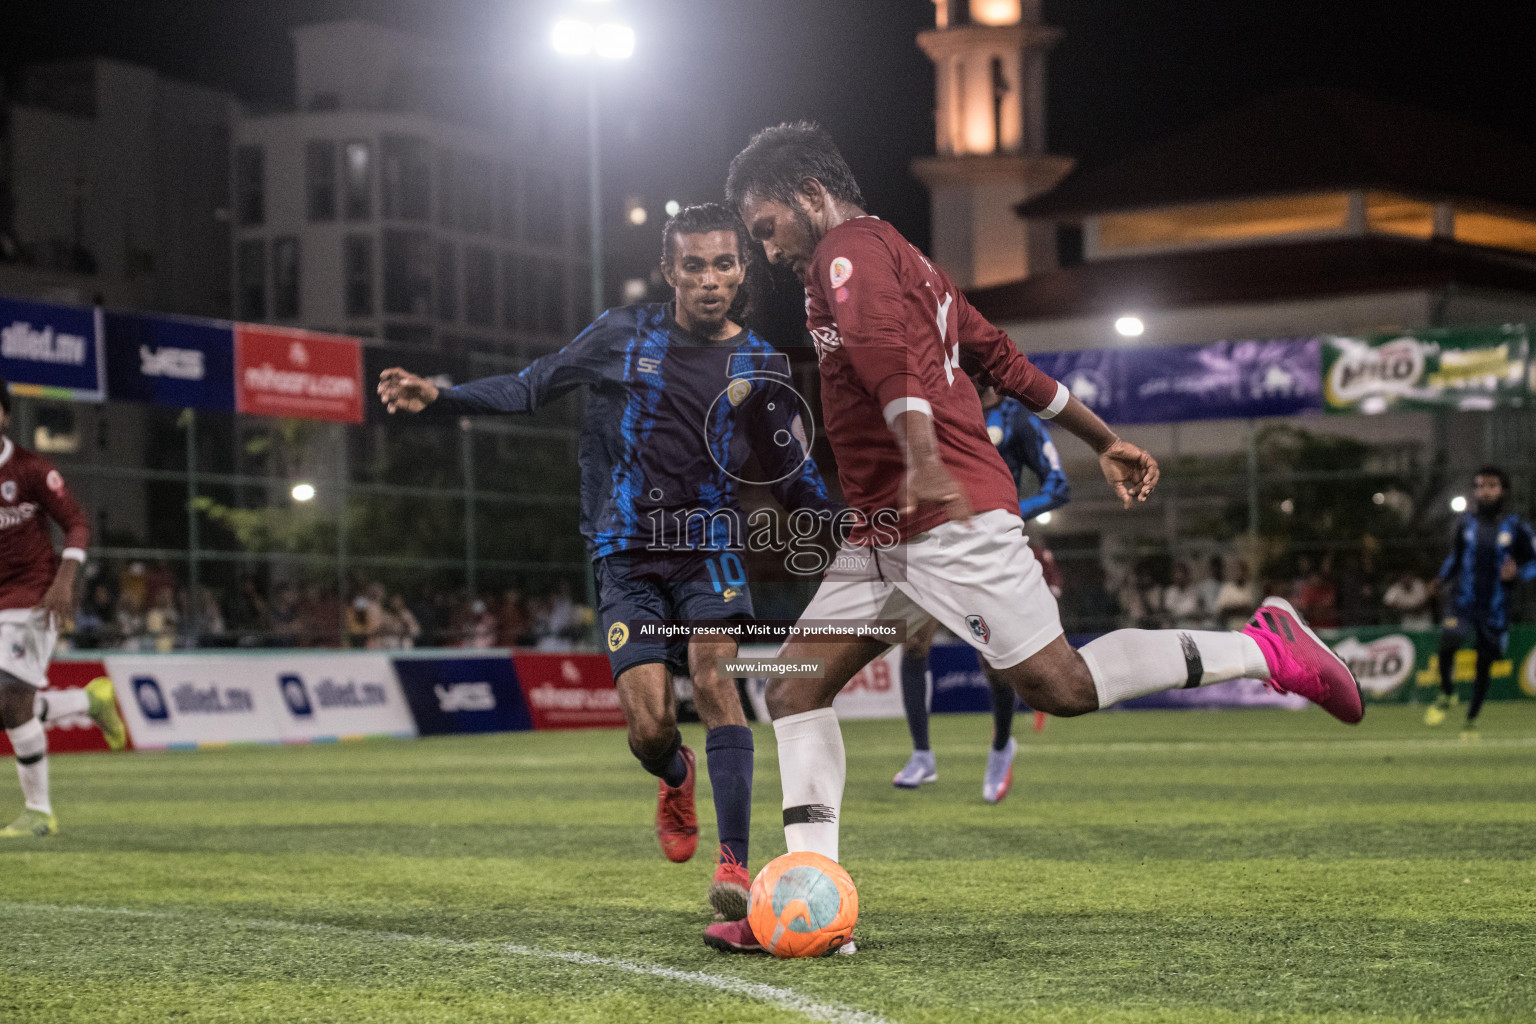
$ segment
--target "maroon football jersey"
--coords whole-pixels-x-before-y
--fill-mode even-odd
[[[972,307],[951,280],[884,220],[861,216],[844,222],[824,235],[813,255],[806,279],[808,327],[815,343],[822,382],[823,416],[847,502],[867,518],[850,536],[857,543],[871,540],[869,522],[882,509],[900,509],[906,466],[889,424],[900,412],[914,408],[931,413],[942,461],[965,494],[974,512],[1018,509],[1017,486],[988,435],[978,394],[958,364],[962,348],[979,362],[1002,392],[1020,399],[1032,412],[1059,411],[1066,394],[1059,384],[1032,364],[1004,333],[989,323]],[[896,522],[895,531],[904,539],[948,520],[943,505],[928,504]]]
[[[69,492],[61,475],[45,458],[19,447],[7,437],[0,445],[0,610],[37,607],[56,575],[59,562],[46,519],[52,518],[65,532],[65,548],[73,556],[77,551],[82,561],[91,533],[88,519]]]

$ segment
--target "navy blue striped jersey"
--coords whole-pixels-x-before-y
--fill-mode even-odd
[[[832,499],[809,452],[805,429],[811,411],[792,386],[788,358],[747,329],[725,341],[711,343],[684,330],[673,317],[670,303],[610,308],[561,351],[537,359],[519,373],[485,378],[442,390],[432,409],[446,414],[529,413],[581,386],[590,389],[579,446],[581,531],[593,559],[630,550],[723,550],[742,547],[745,527],[737,493],[741,483],[766,483],[783,507],[835,514],[842,506]]]
[[[1021,483],[1024,470],[1028,469],[1038,480],[1039,491],[1020,501],[1020,515],[1026,521],[1066,504],[1070,499],[1070,488],[1056,448],[1044,424],[1020,402],[1012,398],[1005,398],[1001,403],[985,410],[988,433],[1017,485]]]
[[[1450,584],[1446,619],[1469,619],[1498,631],[1508,627],[1508,585],[1502,578],[1502,567],[1510,558],[1518,565],[1517,580],[1525,583],[1536,578],[1536,538],[1530,525],[1515,514],[1484,518],[1473,512],[1466,512],[1458,519],[1453,536],[1451,550],[1439,573],[1439,578]]]

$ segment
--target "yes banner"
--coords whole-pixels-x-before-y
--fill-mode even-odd
[[[0,372],[16,394],[44,398],[100,402],[105,399],[102,315],[99,309],[60,306],[0,298]]]
[[[1468,411],[1525,406],[1531,391],[1529,379],[1530,341],[1524,324],[1484,328],[1449,328],[1358,338],[1330,336],[1323,341],[1323,377],[1327,411],[1334,413],[1377,413],[1441,408]]]
[[[105,318],[108,387],[111,399],[137,401],[174,407],[234,411],[234,329],[231,323],[125,313],[107,312]]]

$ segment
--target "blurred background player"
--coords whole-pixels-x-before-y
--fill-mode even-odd
[[[1015,399],[1002,397],[995,388],[977,382],[988,435],[1019,486],[1026,469],[1036,477],[1038,490],[1019,502],[1019,515],[1026,523],[1069,502],[1071,490],[1058,453],[1043,422]],[[899,788],[914,788],[937,780],[936,760],[929,743],[929,704],[932,682],[927,661],[938,622],[934,620],[909,637],[903,649],[901,676],[903,703],[914,751],[892,782]],[[1001,679],[984,659],[980,661],[991,691],[993,732],[982,789],[985,802],[998,803],[1009,793],[1017,744],[1011,732],[1017,696],[1009,684]],[[1032,544],[1054,597],[1061,597],[1060,574],[1048,552]]]
[[[801,620],[903,619],[911,631],[933,618],[972,645],[1032,708],[1063,716],[1082,715],[1132,697],[1248,677],[1305,697],[1348,724],[1364,717],[1359,689],[1346,664],[1318,639],[1286,600],[1271,597],[1243,631],[1117,630],[1075,650],[1065,639],[1058,608],[1022,530],[1016,484],[989,438],[976,392],[960,369],[962,350],[978,361],[986,380],[1084,442],[1096,453],[1104,476],[1126,508],[1151,496],[1160,473],[1153,456],[1119,436],[1066,387],[1033,365],[1004,332],[983,319],[951,279],[885,221],[866,213],[858,182],[827,132],[802,121],[761,130],[729,165],[726,194],[772,263],[790,268],[806,286],[807,324],[818,354],[824,422],[848,505],[858,518]],[[778,742],[787,848],[838,859],[840,811],[847,763],[833,699],[854,675],[889,646],[875,641],[795,638],[781,646],[781,659],[821,661],[823,677],[774,678],[765,694]],[[724,951],[759,952],[751,932],[733,923],[710,926],[705,942]]]
[[[8,384],[0,378],[0,719],[14,752],[24,803],[24,811],[0,832],[0,838],[57,835],[58,823],[51,806],[45,721],[86,713],[100,726],[111,749],[120,749],[125,743],[125,730],[117,713],[111,681],[102,676],[83,688],[48,690],[47,669],[59,632],[72,612],[76,577],[90,539],[89,521],[68,490],[60,473],[44,458],[15,444],[9,436],[11,401]],[[56,522],[66,533],[62,557],[55,552],[48,521]]]
[[[1425,723],[1438,727],[1458,702],[1454,681],[1456,654],[1470,638],[1476,650],[1475,681],[1462,738],[1477,739],[1476,721],[1488,691],[1492,665],[1507,652],[1510,584],[1536,579],[1536,547],[1531,526],[1516,514],[1505,512],[1510,478],[1500,467],[1486,465],[1475,473],[1473,483],[1474,508],[1462,514],[1456,522],[1451,548],[1435,584],[1445,598],[1439,665],[1442,693],[1426,712]]]
[[[737,640],[723,633],[694,634],[687,642],[641,638],[636,627],[646,621],[751,619],[753,610],[740,550],[743,524],[736,490],[752,456],[784,508],[834,514],[842,507],[830,498],[806,447],[798,397],[788,385],[788,359],[732,318],[744,318],[750,244],[734,213],[716,204],[681,210],[663,229],[662,269],[675,301],[611,308],[561,351],[536,360],[520,373],[492,377],[445,389],[396,367],[383,372],[377,391],[390,411],[448,414],[530,413],[577,387],[590,387],[581,440],[581,528],[593,560],[606,647],[628,727],[629,747],[645,769],[660,779],[656,825],[663,852],[672,862],[686,862],[695,852],[698,831],[694,807],[695,759],[677,729],[673,674],[690,675],[696,708],[707,731],[706,752],[720,838],[719,864],[708,896],[722,918],[739,921],[746,913],[753,741],[733,680],[719,675],[717,660],[736,656]]]

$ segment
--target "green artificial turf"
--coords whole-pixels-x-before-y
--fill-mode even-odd
[[[850,723],[841,853],[862,895],[858,955],[808,962],[720,956],[700,944],[714,818],[701,780],[702,855],[682,867],[663,861],[651,830],[655,785],[630,758],[619,732],[503,735],[288,748],[53,758],[54,796],[63,834],[0,844],[0,1022],[594,1021],[1070,1022],[1533,1021],[1536,1008],[1536,703],[1491,705],[1479,745],[1458,744],[1455,723],[1429,731],[1410,707],[1377,707],[1353,730],[1317,712],[1112,712],[1022,732],[1013,795],[994,808],[979,799],[989,721],[981,716],[939,716],[932,725],[941,781],[914,793],[889,785],[908,750],[901,722]],[[773,733],[759,727],[753,868],[783,850]]]

